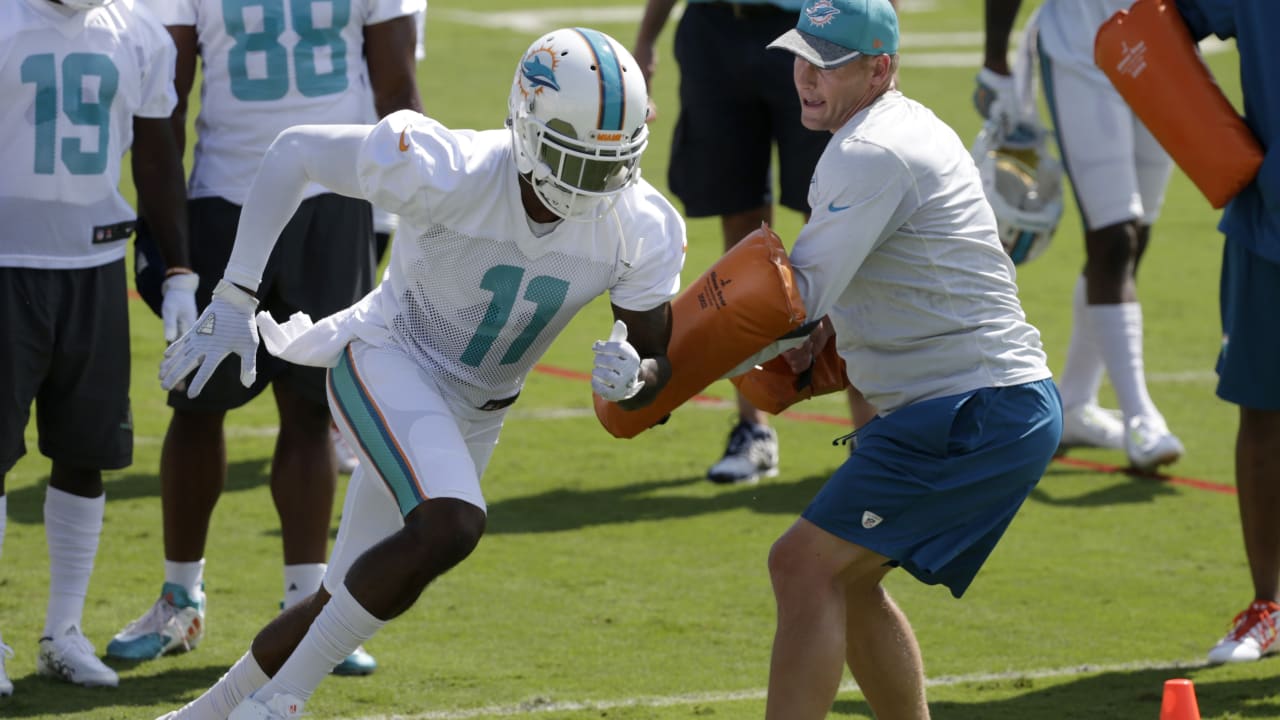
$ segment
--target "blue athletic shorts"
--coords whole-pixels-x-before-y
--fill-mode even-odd
[[[857,449],[832,476],[803,513],[803,517],[828,532],[887,557],[926,584],[945,584],[957,598],[963,594],[1050,462],[1061,438],[1062,404],[1052,379],[1015,386],[991,388],[915,403],[867,423],[857,434]]]
[[[1270,262],[1249,250],[1240,242],[1233,242],[1229,237],[1224,245],[1220,285],[1220,308],[1223,337],[1216,368],[1219,376],[1217,395],[1227,401],[1240,406],[1263,410],[1280,410],[1280,322],[1273,313],[1280,304],[1280,265]]]

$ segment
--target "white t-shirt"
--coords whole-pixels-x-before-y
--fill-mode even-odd
[[[117,0],[105,7],[87,11],[74,11],[43,0],[4,0],[0,5],[0,161],[0,266],[67,269],[99,266],[125,256],[125,234],[108,235],[108,230],[137,216],[119,192],[122,157],[132,142],[134,117],[166,118],[177,103],[173,88],[175,51],[170,37],[155,17],[131,0]]]
[[[1134,0],[1046,0],[1038,13],[1039,41],[1044,52],[1055,61],[1074,64],[1094,69],[1101,76],[1101,70],[1096,70],[1094,62],[1094,42],[1100,26],[1117,12],[1131,8]]]
[[[370,94],[364,52],[364,27],[425,10],[425,0],[147,0],[166,26],[195,26],[202,60],[201,108],[196,121],[197,139],[189,193],[192,198],[221,197],[240,206],[266,149],[281,131],[294,125],[311,123],[354,124],[366,121]],[[319,185],[309,187],[307,197],[325,191]]]
[[[613,304],[628,310],[646,311],[672,299],[678,292],[685,247],[685,223],[668,200],[642,179],[622,192],[608,217],[595,222],[562,221],[549,232],[533,228],[522,204],[509,131],[451,130],[413,111],[400,111],[385,118],[365,139],[357,168],[363,193],[375,205],[400,216],[401,224],[385,280],[362,304],[365,327],[355,334],[377,344],[393,342],[433,373],[443,390],[476,406],[519,393],[528,372],[580,308],[607,291]]]
[[[976,166],[956,133],[925,107],[891,90],[836,132],[817,164],[808,196],[813,216],[801,231],[790,254],[798,288],[811,319],[830,314],[850,380],[882,414],[908,404],[982,388],[1015,385],[1050,377],[1038,331],[1026,321],[1017,296],[1013,265],[998,240],[995,217],[984,195]]]

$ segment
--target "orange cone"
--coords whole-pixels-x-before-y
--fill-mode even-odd
[[[1165,681],[1160,720],[1200,720],[1200,714],[1193,684],[1190,679],[1173,679]]]

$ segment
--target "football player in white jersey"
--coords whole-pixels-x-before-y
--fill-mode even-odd
[[[190,185],[191,267],[202,277],[196,301],[206,306],[231,249],[238,218],[256,169],[278,132],[298,123],[365,123],[371,90],[379,113],[421,108],[415,77],[416,12],[425,11],[425,0],[153,0],[152,8],[176,42],[178,107],[172,118],[173,130],[185,144],[187,98],[193,86],[197,59],[202,65],[201,99]],[[226,478],[224,417],[271,386],[281,422],[271,468],[272,494],[281,523],[284,561],[284,606],[296,604],[318,589],[324,570],[336,476],[323,370],[286,363],[263,353],[259,382],[246,389],[228,368],[198,400],[171,392],[172,418],[161,453],[160,469],[165,551],[164,585],[153,607],[117,634],[106,650],[110,656],[140,661],[192,648],[200,641],[204,628],[203,558],[210,517]],[[350,305],[373,287],[375,267],[371,209],[366,201],[334,194],[313,183],[283,232],[278,253],[261,286],[263,308],[284,319],[297,310],[323,316]],[[356,673],[372,670],[372,659],[362,651],[352,660]]]
[[[977,167],[955,132],[924,107],[894,89],[898,46],[898,19],[888,0],[807,0],[794,27],[768,46],[793,53],[793,78],[805,127],[833,134],[815,169],[808,197],[812,212],[789,252],[797,289],[811,318],[826,317],[799,352],[804,360],[830,340],[832,330],[849,378],[879,413],[857,430],[858,446],[770,550],[769,569],[778,610],[765,715],[770,720],[817,720],[830,712],[846,661],[876,718],[928,719],[921,651],[906,618],[881,583],[897,567],[925,583],[946,585],[956,598],[965,592],[1050,462],[1061,435],[1061,406],[1036,329],[1027,322],[1017,296],[1013,264],[1003,249]]]
[[[670,301],[678,290],[686,240],[683,221],[669,202],[639,176],[638,162],[647,142],[645,82],[633,58],[619,42],[593,29],[559,29],[539,37],[520,59],[510,93],[507,130],[452,130],[414,112],[395,113],[375,126],[305,126],[287,130],[272,145],[252,186],[224,277],[194,330],[170,347],[161,369],[162,385],[173,388],[193,371],[187,391],[197,396],[221,359],[233,353],[242,381],[252,383],[259,340],[280,357],[331,367],[327,381],[332,412],[361,461],[349,484],[339,532],[321,593],[266,625],[247,652],[211,690],[166,718],[177,720],[294,718],[330,669],[390,620],[411,607],[428,583],[470,555],[485,530],[486,508],[480,481],[509,408],[539,357],[580,308],[608,292],[616,321],[608,340],[596,342],[592,388],[604,398],[633,408],[648,404],[671,376],[666,350],[671,330]],[[306,317],[280,326],[258,310],[257,291],[277,236],[309,182],[370,201],[402,218],[386,279],[357,305],[313,324]]]
[[[122,156],[132,146],[132,170],[139,202],[155,209],[156,236],[166,260],[176,266],[187,265],[185,195],[180,154],[167,122],[176,101],[173,89],[174,46],[158,20],[132,0],[13,0],[0,5],[0,162],[0,333],[9,340],[0,360],[0,542],[5,524],[4,477],[26,450],[22,436],[35,402],[40,451],[53,461],[43,512],[50,559],[49,600],[37,664],[38,673],[85,686],[116,686],[118,675],[100,661],[79,627],[103,523],[105,496],[101,470],[123,468],[131,464],[133,436],[129,401],[130,353],[124,254],[136,216],[119,191]],[[165,332],[173,338],[195,320],[194,284],[166,286]],[[0,696],[13,693],[2,662],[11,650],[0,641]]]
[[[1063,445],[1124,449],[1132,466],[1147,470],[1176,461],[1185,452],[1148,393],[1144,369],[1142,309],[1136,291],[1136,271],[1150,240],[1150,230],[1160,211],[1173,162],[1093,62],[1094,39],[1100,26],[1116,12],[1130,7],[1132,0],[1044,0],[1027,39],[1038,46],[1041,77],[1066,172],[1070,178],[1085,229],[1086,262],[1073,294],[1073,327],[1060,384],[1065,411]],[[1009,35],[1022,0],[988,0],[986,4],[986,53],[974,99],[987,98],[978,109],[988,115],[993,102],[998,113],[1014,91],[1007,56]],[[1097,396],[1104,370],[1119,400],[1120,413],[1099,408]]]

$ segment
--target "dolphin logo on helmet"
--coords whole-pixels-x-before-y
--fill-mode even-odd
[[[528,179],[540,200],[553,212],[566,219],[587,221],[603,217],[612,207],[619,194],[639,177],[639,159],[647,143],[648,130],[645,124],[647,91],[640,68],[629,52],[611,36],[586,28],[563,28],[544,35],[531,45],[518,65],[509,98],[508,124],[513,138],[513,153],[519,173]]]

